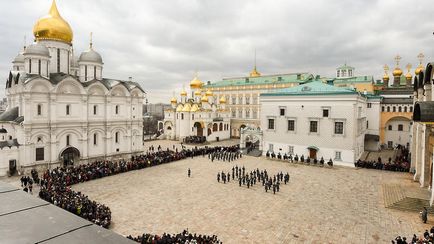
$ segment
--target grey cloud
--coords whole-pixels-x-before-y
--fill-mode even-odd
[[[432,60],[433,48],[432,24],[434,17],[431,13],[434,3],[430,0],[413,1],[409,0],[363,0],[353,1],[323,0],[294,1],[276,0],[272,1],[194,0],[153,1],[127,0],[122,1],[106,0],[87,1],[83,0],[68,1],[57,0],[62,15],[71,25],[74,31],[74,48],[77,55],[88,47],[89,33],[94,31],[94,47],[102,54],[105,65],[104,73],[106,77],[125,79],[132,75],[148,91],[150,102],[168,101],[174,90],[179,93],[183,85],[187,86],[196,70],[203,81],[220,79],[224,77],[247,75],[253,65],[254,50],[257,49],[257,62],[259,71],[264,74],[306,71],[325,76],[333,76],[336,68],[345,62],[356,67],[357,75],[374,75],[378,80],[383,74],[382,67],[385,63],[394,68],[393,57],[399,53],[402,57],[401,69],[409,62],[417,66],[417,53],[424,52],[427,61]],[[22,46],[22,36],[26,34],[30,43],[33,23],[48,11],[51,0],[17,0],[0,2],[0,30],[2,34],[0,41],[0,97],[4,94],[4,82],[11,66],[11,62]]]

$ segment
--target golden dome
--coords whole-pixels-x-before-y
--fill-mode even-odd
[[[191,89],[201,89],[203,85],[203,82],[198,79],[197,76],[197,74],[194,79],[190,82],[190,85]]]
[[[187,96],[187,92],[184,90],[182,90],[181,94],[180,92],[181,96]]]
[[[415,73],[417,75],[419,75],[420,72],[423,71],[423,66],[421,64],[416,68]]]
[[[256,67],[256,65],[250,74],[250,77],[258,77],[262,75],[257,71]]]
[[[205,94],[207,95],[205,96],[213,96],[213,92],[212,91],[208,89]]]
[[[177,100],[174,96],[170,101],[172,104],[177,103]]]
[[[201,91],[200,90],[196,90],[194,93],[195,96],[201,96]]]
[[[220,101],[220,104],[226,104],[226,100],[225,96],[222,96],[219,101]]]
[[[52,5],[48,14],[37,21],[33,29],[33,33],[37,41],[42,40],[51,40],[62,41],[71,44],[73,38],[73,34],[72,30],[70,26],[60,15],[57,8],[55,0],[53,0]]]
[[[208,102],[208,98],[205,94],[203,97],[202,95],[201,102]]]
[[[412,78],[412,76],[410,72],[408,72],[405,76],[407,80],[411,80]]]
[[[401,76],[403,72],[402,71],[401,69],[397,67],[398,68],[395,68],[393,72],[393,76]]]
[[[188,103],[187,103],[182,110],[182,112],[190,112],[191,108],[191,105]]]
[[[383,80],[389,80],[389,75],[385,74],[383,77]]]

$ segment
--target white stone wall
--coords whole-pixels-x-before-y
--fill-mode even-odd
[[[269,148],[269,143],[281,146],[283,150],[288,150],[288,146],[294,146],[295,153],[304,154],[308,153],[307,146],[315,146],[319,148],[318,157],[330,158],[334,159],[336,150],[341,152],[341,160],[344,164],[353,165],[354,161],[362,154],[364,146],[364,135],[366,132],[366,99],[356,95],[348,95],[344,96],[335,95],[331,96],[261,96],[261,127],[264,132],[264,154]],[[334,122],[344,122],[344,134],[340,135],[334,134]],[[318,133],[309,133],[310,120],[318,121]],[[295,131],[288,131],[288,122],[289,118],[295,120]],[[268,129],[268,119],[275,119],[275,130]],[[323,117],[322,109],[329,109],[329,117]],[[284,116],[280,116],[280,108],[285,108],[286,112]],[[361,113],[359,117],[358,110],[359,106],[361,109]],[[277,154],[276,146],[274,150]]]
[[[385,132],[385,142],[387,145],[388,141],[392,141],[394,145],[398,144],[402,145],[407,146],[407,143],[410,143],[412,130],[410,123],[410,122],[412,122],[405,118],[401,119],[396,119],[396,118],[391,120],[386,123]],[[404,126],[403,127],[403,131],[398,131],[398,126],[400,125]],[[393,130],[389,130],[389,126],[391,126]]]

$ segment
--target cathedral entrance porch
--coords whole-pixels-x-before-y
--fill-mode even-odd
[[[79,160],[80,156],[80,152],[77,148],[73,147],[68,147],[61,152],[60,157],[60,161],[64,163],[62,164],[66,167],[67,166],[72,166],[74,163],[75,162]]]

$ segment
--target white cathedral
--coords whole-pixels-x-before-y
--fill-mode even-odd
[[[203,88],[203,82],[198,79],[197,76],[190,82],[191,96],[184,90],[180,93],[181,97],[178,101],[174,96],[171,100],[171,108],[164,111],[164,120],[159,122],[160,128],[164,128],[164,138],[172,140],[182,140],[187,137],[192,136],[205,137],[207,141],[216,141],[228,139],[230,138],[230,112],[226,107],[226,98],[223,96],[220,98],[209,90],[205,91]]]
[[[104,65],[101,55],[94,50],[91,40],[88,50],[83,52],[78,59],[73,52],[73,33],[69,24],[60,16],[55,1],[53,1],[49,14],[39,19],[33,27],[35,42],[25,48],[12,62],[13,66],[6,83],[6,94],[9,105],[7,111],[0,115],[0,177],[17,169],[27,170],[34,167],[43,168],[103,159],[117,158],[141,152],[143,147],[143,127],[142,106],[145,93],[138,83],[127,81],[102,78]]]

